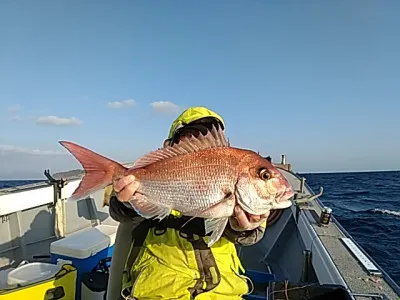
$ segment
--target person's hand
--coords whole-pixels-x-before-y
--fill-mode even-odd
[[[260,215],[251,215],[246,213],[241,207],[237,205],[235,208],[234,212],[234,216],[229,219],[230,224],[233,230],[240,231],[252,230],[256,228],[261,225],[261,223],[265,221],[268,217],[270,213],[268,211],[266,214]]]
[[[134,194],[139,187],[139,183],[135,178],[133,175],[127,175],[127,176],[113,180],[113,187],[119,201],[124,202],[131,200]]]

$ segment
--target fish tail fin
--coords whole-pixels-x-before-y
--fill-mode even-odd
[[[78,187],[74,192],[69,199],[75,201],[85,198],[94,192],[103,188],[111,184],[113,179],[114,175],[120,174],[128,169],[119,163],[109,159],[86,148],[71,142],[63,141],[58,142],[69,151],[80,163],[84,169],[85,173]]]

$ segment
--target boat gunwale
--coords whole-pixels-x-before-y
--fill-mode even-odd
[[[400,295],[400,287],[393,279],[371,256],[353,237],[340,223],[335,217],[334,215],[331,215],[331,221],[336,225],[338,229],[343,235],[351,240],[367,258],[371,260],[371,261],[378,269],[382,274],[386,282],[394,291],[396,293]],[[298,172],[294,173],[293,171],[284,170],[294,175],[297,179],[301,180],[302,176]],[[314,201],[319,205],[321,209],[325,206],[319,198],[318,196]],[[307,183],[305,180],[304,185],[314,197],[315,193]]]

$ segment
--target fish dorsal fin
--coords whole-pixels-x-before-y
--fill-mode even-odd
[[[147,154],[140,158],[133,164],[132,169],[135,169],[147,166],[151,164],[168,158],[191,153],[207,149],[221,147],[230,147],[229,143],[221,129],[217,129],[213,124],[211,131],[210,129],[205,136],[200,131],[198,137],[192,135],[184,137],[177,143],[173,145],[153,151]]]

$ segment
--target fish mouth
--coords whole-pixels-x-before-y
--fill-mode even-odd
[[[283,193],[278,194],[275,201],[274,202],[272,210],[273,209],[285,209],[291,206],[292,205],[292,201],[290,199],[294,196],[294,192],[292,188],[291,187],[286,189],[282,192]]]
[[[292,206],[292,201],[288,200],[284,200],[286,201],[282,201],[280,202],[274,203],[273,207],[270,209],[276,210],[281,209],[285,209],[291,206]]]
[[[288,189],[287,187],[281,198],[282,199],[288,200],[294,196],[294,191],[292,187],[288,187]]]
[[[244,211],[248,214],[253,215],[261,215],[267,213],[271,210],[285,209],[293,205],[290,199],[294,196],[294,192],[291,186],[290,187],[284,186],[286,187],[281,188],[279,192],[274,195],[270,194],[268,199],[258,199],[260,203],[255,208],[254,205],[256,203],[249,203],[242,198],[241,188],[237,186],[237,190],[235,192],[235,196],[237,203],[241,208]],[[257,193],[257,198],[259,197]]]

